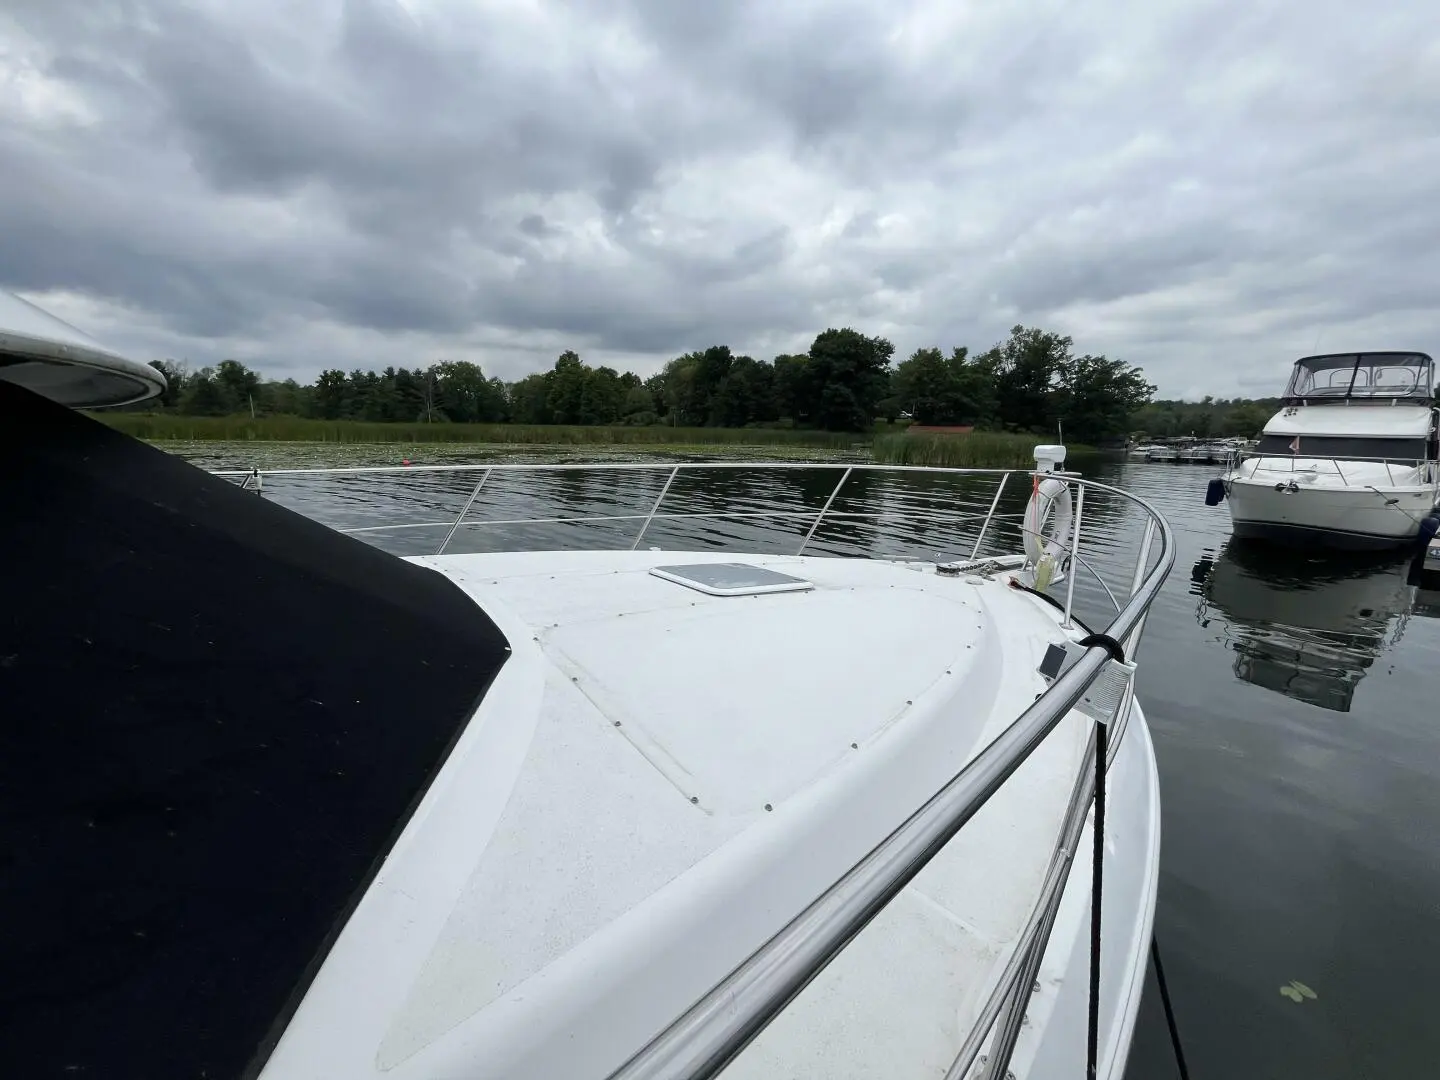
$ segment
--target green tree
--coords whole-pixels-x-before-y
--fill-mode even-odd
[[[584,381],[581,386],[581,393],[578,422],[583,424],[600,425],[615,424],[620,418],[626,393],[618,372],[606,365],[592,369],[586,369]]]
[[[687,354],[668,362],[658,377],[660,393],[656,397],[664,406],[667,419],[673,426],[697,425],[705,423],[708,404],[700,393],[697,371],[697,354]]]
[[[715,345],[700,352],[689,354],[694,363],[692,392],[694,396],[694,407],[701,415],[703,423],[712,425],[720,423],[717,417],[717,397],[735,361],[728,346]]]
[[[1053,432],[1058,418],[1056,392],[1063,372],[1070,361],[1073,342],[1070,337],[1018,325],[1013,327],[1009,338],[978,358],[980,366],[992,373],[998,422],[1008,429],[1035,432]]]
[[[654,424],[659,419],[654,398],[648,386],[639,384],[627,389],[620,420],[625,424],[642,426]]]
[[[337,369],[326,369],[319,374],[311,394],[311,407],[314,416],[323,419],[333,420],[340,419],[346,415],[347,401],[349,395],[347,378],[344,372]]]
[[[775,357],[773,363],[774,392],[779,416],[790,418],[798,427],[808,423],[815,411],[818,397],[818,391],[809,361],[809,357],[803,354],[782,354]]]
[[[536,372],[523,378],[509,387],[509,408],[512,419],[519,423],[542,425],[554,423],[549,403],[549,373]]]
[[[712,399],[710,410],[712,422],[718,426],[741,427],[751,423],[775,421],[779,414],[775,390],[774,369],[768,364],[747,356],[734,357],[727,373],[721,381]]]
[[[215,370],[213,377],[216,383],[223,389],[226,399],[234,403],[233,407],[234,411],[248,411],[257,408],[256,398],[259,392],[260,380],[259,374],[240,362],[232,359],[221,360]]]
[[[381,375],[374,372],[357,369],[348,374],[345,401],[344,419],[375,421],[383,420],[385,411],[385,389]]]
[[[877,404],[885,391],[889,364],[895,347],[886,339],[868,337],[851,328],[833,329],[818,334],[809,351],[809,370],[814,383],[820,388],[812,421],[823,430],[852,431],[868,430],[873,424]]]
[[[205,367],[187,379],[180,403],[180,411],[186,415],[209,416],[226,416],[238,411],[238,403],[229,386],[217,379],[214,369]]]
[[[584,389],[588,369],[575,352],[567,350],[557,359],[548,381],[547,404],[554,424],[581,424]]]
[[[272,414],[296,416],[304,416],[308,414],[308,400],[310,388],[302,386],[294,379],[287,379],[281,382],[265,382],[260,385],[260,398],[264,403],[265,412]]]
[[[434,404],[447,419],[461,423],[494,423],[504,419],[508,406],[503,385],[487,379],[479,365],[468,361],[444,361],[433,366],[431,372],[434,388]]]
[[[1127,432],[1131,415],[1152,398],[1156,387],[1145,381],[1142,370],[1121,361],[1100,356],[1085,355],[1071,358],[1061,371],[1057,409],[1065,424],[1067,437],[1082,443],[1096,444]]]
[[[149,365],[159,371],[166,380],[166,387],[159,397],[157,403],[162,409],[172,409],[177,407],[183,395],[188,372],[185,363],[171,360],[150,361]]]
[[[938,348],[918,348],[910,358],[898,365],[893,380],[893,391],[901,406],[910,411],[916,422],[922,424],[949,425],[979,424],[990,420],[995,407],[994,374],[988,365],[969,361],[967,348],[957,347],[947,359]]]
[[[1276,410],[1278,403],[1274,406],[1269,406],[1253,401],[1233,402],[1221,422],[1221,434],[1225,436],[1247,438],[1257,437]]]

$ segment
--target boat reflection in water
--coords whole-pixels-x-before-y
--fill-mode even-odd
[[[1235,652],[1234,671],[1238,679],[1330,711],[1349,712],[1358,685],[1383,651],[1399,642],[1414,608],[1416,591],[1409,563],[1391,557],[1382,562],[1327,557],[1297,557],[1296,553],[1232,539],[1216,557],[1204,556],[1192,570],[1192,590],[1201,597],[1196,616],[1202,626],[1219,631],[1219,639]]]

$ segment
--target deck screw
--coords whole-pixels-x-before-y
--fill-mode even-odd
[[[1034,983],[1032,987],[1032,993],[1039,993],[1041,989],[1041,985],[1037,979]]]
[[[698,805],[699,799],[698,801],[698,796],[692,796],[690,799],[690,803]]]
[[[850,743],[852,749],[858,749],[858,743],[854,742]]]
[[[764,809],[767,811],[772,811],[773,808],[771,803],[764,804]]]

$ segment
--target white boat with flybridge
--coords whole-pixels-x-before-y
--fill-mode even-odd
[[[133,401],[160,392],[164,380],[17,300],[22,326],[0,332],[0,442],[7,460],[3,541],[0,704],[10,736],[0,773],[0,829],[12,868],[1,889],[8,1004],[0,1023],[0,1074],[363,1080],[675,1080],[739,1078],[1123,1078],[1152,944],[1162,819],[1155,756],[1133,677],[1146,614],[1175,558],[1170,526],[1144,499],[1064,470],[1064,447],[1038,446],[1034,470],[894,468],[863,463],[446,464],[211,474],[72,409]],[[882,550],[903,528],[924,530],[927,558]],[[1076,595],[1110,609],[1083,624]],[[841,532],[870,555],[837,553]]]
[[[1331,353],[1297,360],[1278,412],[1270,419],[1255,450],[1242,454],[1222,476],[1212,481],[1205,500],[1211,505],[1228,501],[1235,535],[1295,544],[1355,549],[1398,547],[1430,539],[1440,522],[1434,514],[1440,494],[1433,359],[1422,352]]]

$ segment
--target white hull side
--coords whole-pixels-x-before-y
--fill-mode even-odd
[[[1341,485],[1322,481],[1301,484],[1292,492],[1284,475],[1261,473],[1257,479],[1232,475],[1226,481],[1228,503],[1236,535],[1305,542],[1338,547],[1373,547],[1398,546],[1417,536],[1421,522],[1434,505],[1434,489],[1428,485],[1384,487],[1378,486]]]
[[[1157,900],[1161,841],[1160,791],[1153,742],[1138,702],[1108,775],[1102,914],[1098,1077],[1122,1080],[1142,995]],[[1040,975],[1041,989],[1031,1007],[1011,1071],[1030,1080],[1065,1080],[1083,1074],[1088,1026],[1093,828],[1093,815],[1081,839]]]

